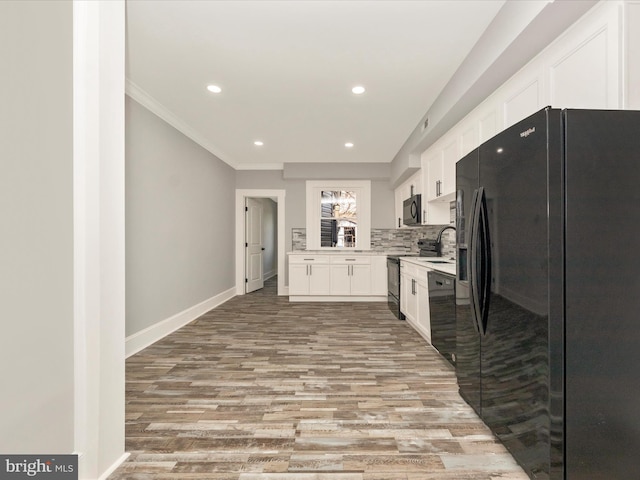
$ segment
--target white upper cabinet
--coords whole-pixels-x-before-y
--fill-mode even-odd
[[[640,5],[640,0],[601,1],[530,62],[514,75],[429,148],[421,154],[424,188],[427,198],[423,204],[426,214],[424,224],[449,224],[448,201],[455,198],[455,162],[501,131],[545,107],[609,109],[629,108],[640,109]]]
[[[461,157],[461,151],[460,146],[461,140],[457,137],[451,140],[444,148],[442,158],[442,180],[441,189],[439,197],[446,197],[446,201],[450,201],[454,199],[456,184],[456,173],[455,169],[456,163]]]
[[[542,83],[542,70],[537,68],[532,74],[527,76],[521,84],[514,84],[508,96],[503,103],[504,129],[531,115],[545,106],[543,99]]]
[[[487,112],[481,116],[479,123],[480,144],[488,140],[494,136],[500,131],[499,127],[498,122],[497,114],[495,109],[491,109]]]
[[[426,156],[426,163],[427,180],[426,184],[427,198],[428,202],[437,201],[450,201],[455,191],[455,165],[460,156],[460,140],[456,137],[450,137],[444,142],[439,142],[444,146],[436,149],[431,154]]]
[[[597,4],[550,45],[508,80],[457,124],[421,154],[422,192],[423,224],[444,225],[450,222],[449,201],[455,200],[455,162],[498,133],[546,106],[557,108],[640,109],[640,14],[640,0],[603,0]],[[407,192],[396,190],[396,220],[402,219],[402,201],[409,196]],[[408,182],[399,188],[407,189]],[[410,179],[416,185],[415,176]]]
[[[427,182],[426,181],[427,200],[430,201],[435,199],[441,194],[440,191],[443,175],[443,168],[442,151],[438,150],[427,156],[426,162]]]
[[[455,189],[455,163],[457,159],[453,160],[452,165],[445,165],[445,148],[431,148],[424,153],[421,158],[422,171],[424,172],[423,181],[424,186],[423,189],[426,193],[422,206],[423,211],[422,224],[434,225],[449,224],[449,197],[452,197]],[[452,158],[451,153],[446,158]],[[451,192],[444,189],[451,188]],[[442,146],[442,141],[438,143]]]
[[[466,155],[479,145],[479,141],[478,128],[476,124],[472,123],[473,124],[465,126],[460,130],[462,130],[461,139],[461,154],[460,159]]]
[[[550,104],[555,107],[572,108],[616,109],[621,107],[621,61],[622,55],[620,9],[622,4],[618,2],[605,2],[595,9],[549,47],[544,56],[549,87],[548,96]]]

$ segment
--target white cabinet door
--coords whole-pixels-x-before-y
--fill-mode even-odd
[[[331,294],[338,296],[358,295],[356,296],[371,295],[372,273],[371,263],[372,257],[368,256],[339,256],[334,256],[331,260]]]
[[[304,263],[290,263],[289,268],[289,294],[294,296],[297,295],[309,295],[309,279],[308,275],[309,265]]]
[[[354,264],[349,267],[351,267],[350,283],[351,289],[350,291],[351,295],[371,295],[371,265],[361,264]]]
[[[331,295],[347,296],[351,294],[351,288],[350,265],[341,264],[339,265],[331,265]]]
[[[429,201],[434,200],[438,197],[441,188],[443,175],[442,150],[438,150],[427,158],[427,173],[428,181],[426,182],[427,186],[427,198]]]
[[[334,255],[330,256],[324,255],[313,256],[299,255],[290,255],[289,260],[289,296],[355,296],[364,297],[373,295],[387,297],[387,278],[386,255]]]
[[[397,228],[403,228],[403,222],[402,224],[403,216],[403,188],[399,187],[395,189],[395,215],[394,226]]]
[[[407,319],[414,323],[417,323],[418,307],[418,287],[416,279],[412,277],[407,277],[408,289],[405,308],[404,312]]]
[[[387,260],[386,256],[371,256],[371,295],[382,295],[386,296],[388,293],[388,281]]]
[[[331,283],[330,266],[327,264],[309,264],[310,271],[309,280],[309,295],[329,295],[331,292]]]
[[[310,295],[330,295],[330,271],[329,258],[324,256],[312,257],[308,257],[305,255],[291,255],[289,258],[289,293],[291,296]]]
[[[611,43],[606,29],[576,45],[569,52],[563,51],[560,57],[553,60],[549,68],[550,90],[552,105],[560,105],[566,108],[617,108],[617,80],[618,66],[617,51],[612,52],[609,47]]]
[[[403,272],[401,273],[400,286],[400,312],[406,315],[406,307],[408,302],[408,298],[411,294],[411,277],[407,275]]]
[[[417,266],[401,261],[401,297],[400,301],[401,307],[401,311],[406,317],[410,321],[415,324],[417,320],[417,282],[414,275],[417,269]]]
[[[508,92],[512,94],[504,101],[504,126],[506,128],[516,123],[534,113],[544,106],[542,104],[541,93],[542,89],[541,80],[535,76],[532,80],[528,78],[529,82],[523,86],[518,85],[519,89],[513,92]]]
[[[426,271],[424,274],[424,282],[422,277],[418,283],[417,291],[418,289],[417,300],[418,303],[417,308],[418,312],[417,317],[417,323],[423,337],[427,339],[431,343],[430,313],[429,306],[428,284],[426,280]]]
[[[461,158],[466,155],[478,146],[478,126],[476,123],[472,123],[469,127],[468,125],[461,134]]]
[[[460,158],[460,143],[456,137],[451,142],[447,144],[443,150],[442,165],[442,182],[440,188],[439,197],[444,197],[445,195],[448,199],[455,191],[456,187],[456,170],[455,172],[456,163]]]
[[[479,123],[480,139],[480,144],[491,138],[498,132],[498,119],[495,109],[490,110],[484,113]]]

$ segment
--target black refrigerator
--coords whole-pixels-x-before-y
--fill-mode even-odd
[[[490,139],[457,163],[456,209],[458,264],[456,298],[456,371],[461,394],[533,479],[601,480],[640,478],[640,112],[545,108]]]

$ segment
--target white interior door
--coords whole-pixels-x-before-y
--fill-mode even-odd
[[[245,212],[245,263],[246,293],[254,291],[263,288],[264,284],[263,277],[263,253],[262,224],[263,210],[262,203],[258,200],[251,198],[247,198]]]

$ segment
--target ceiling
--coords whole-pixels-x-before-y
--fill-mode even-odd
[[[205,1],[127,0],[127,71],[128,93],[236,169],[276,169],[289,162],[390,162],[410,135],[503,4],[505,0],[323,1]],[[351,90],[356,84],[366,87],[365,93],[356,96]],[[214,94],[205,89],[212,83],[223,90]],[[264,145],[253,145],[259,139]]]

